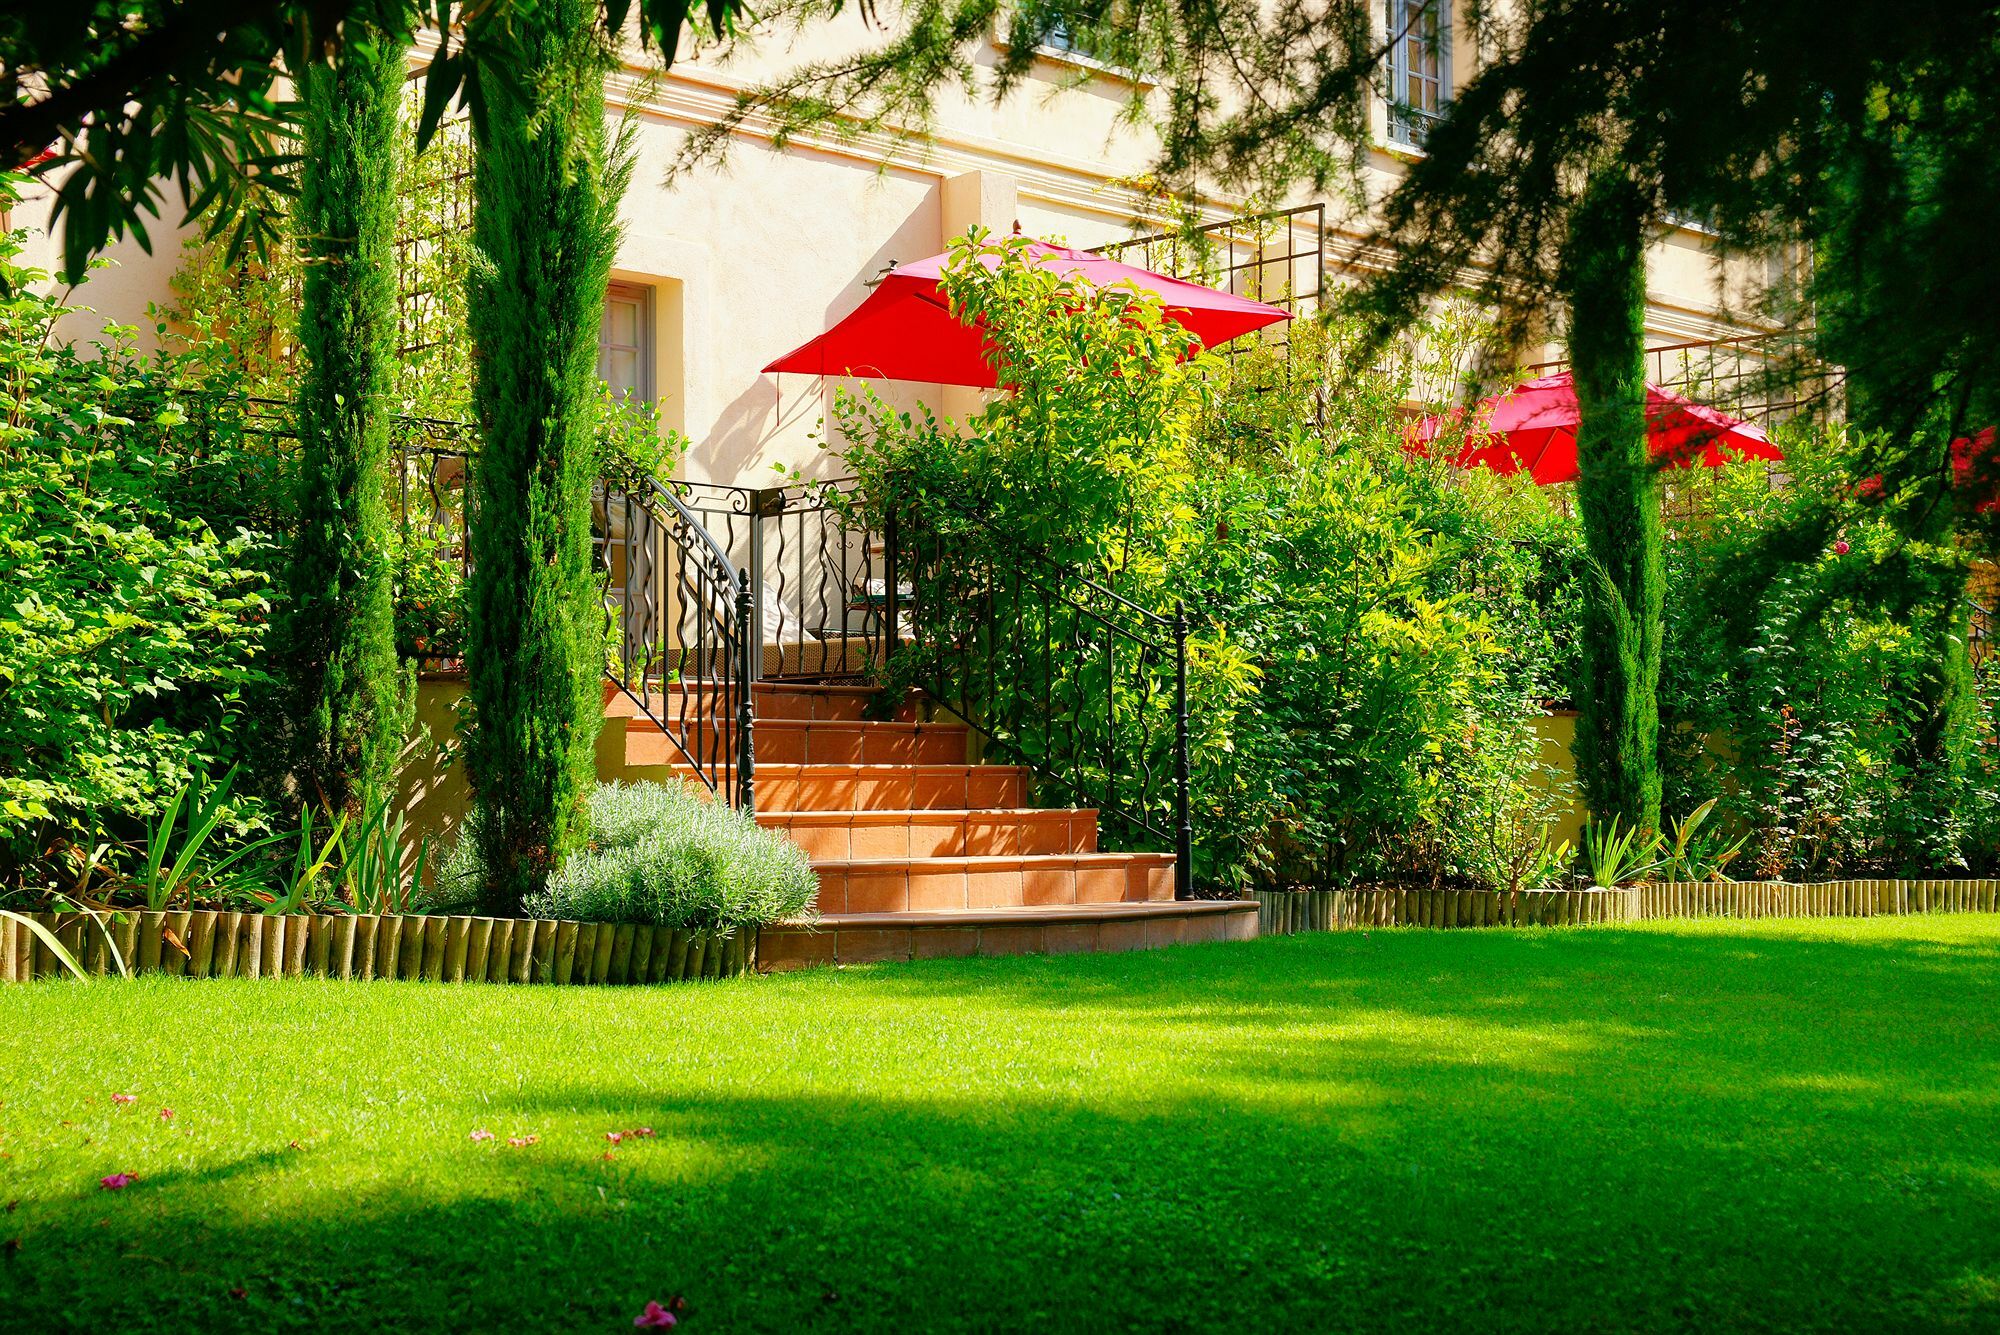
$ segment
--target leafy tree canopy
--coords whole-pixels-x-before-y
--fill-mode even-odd
[[[1867,373],[1868,421],[1898,439],[1929,442],[1881,461],[1897,476],[1949,477],[1945,442],[2000,417],[2000,341],[1990,337],[2000,266],[1990,239],[2000,208],[2000,97],[2000,5],[1988,0],[1920,0],[1893,6],[1777,0],[1463,0],[1459,84],[1403,177],[1371,216],[1371,255],[1394,259],[1366,276],[1359,295],[1381,338],[1411,324],[1440,292],[1470,286],[1502,314],[1497,330],[1510,347],[1540,332],[1562,290],[1573,210],[1589,174],[1610,165],[1626,176],[1650,219],[1693,215],[1714,228],[1723,251],[1804,241],[1819,258],[1782,315],[1817,318],[1813,353]],[[753,113],[774,119],[780,139],[809,127],[858,130],[923,124],[947,89],[1000,98],[1017,91],[1052,37],[1132,76],[1128,115],[1158,133],[1157,184],[1179,194],[1218,188],[1270,200],[1301,188],[1344,195],[1357,205],[1389,44],[1378,0],[906,0],[888,13],[884,40],[862,54],[808,64],[741,99],[732,118],[690,142],[681,170],[721,150],[734,127]],[[793,0],[764,17],[807,24],[830,13],[829,0]],[[994,33],[1005,47],[990,69],[974,57]]]
[[[206,217],[210,235],[227,234],[233,252],[266,247],[283,233],[278,196],[291,193],[298,104],[278,81],[278,73],[328,62],[348,40],[368,41],[368,31],[405,35],[423,26],[448,35],[429,66],[421,144],[454,100],[462,100],[476,127],[484,117],[486,83],[515,77],[510,30],[533,19],[544,0],[84,0],[80,3],[31,3],[0,8],[0,168],[29,168],[56,189],[67,280],[79,281],[93,255],[128,233],[150,250],[145,218],[159,218],[168,181],[180,187],[188,221]],[[602,0],[600,13],[607,32],[630,32],[664,64],[670,64],[694,0]],[[705,0],[709,24],[726,32],[740,0]]]

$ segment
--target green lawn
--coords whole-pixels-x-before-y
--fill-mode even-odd
[[[942,962],[635,991],[157,980],[0,989],[0,1241],[0,1329],[625,1330],[648,1299],[687,1295],[686,1330],[822,1329],[2000,1329],[2000,918],[1940,918],[1501,933],[1373,932],[1108,957]],[[138,1175],[122,1192],[97,1186],[114,1171]],[[653,1129],[610,1150],[606,1131]]]

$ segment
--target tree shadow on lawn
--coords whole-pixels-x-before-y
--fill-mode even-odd
[[[1572,933],[1330,936],[1089,960],[982,961],[731,984],[679,1006],[670,991],[633,997],[671,1021],[737,1001],[778,1025],[807,1010],[871,1017],[871,1028],[815,1041],[880,1049],[885,1070],[871,1077],[812,1052],[692,1082],[654,1079],[644,1061],[495,1099],[490,1116],[541,1130],[542,1144],[519,1152],[443,1143],[360,1190],[273,1169],[246,1201],[241,1174],[40,1205],[22,1256],[0,1266],[0,1327],[178,1329],[604,1329],[626,1326],[646,1299],[687,1292],[693,1330],[821,1328],[1682,1329],[2000,1328],[2000,1093],[1994,1078],[2000,991],[1991,944],[1859,937],[1597,931]],[[1024,1065],[980,1079],[915,1062],[927,1042]],[[653,1129],[602,1160],[604,1128]]]

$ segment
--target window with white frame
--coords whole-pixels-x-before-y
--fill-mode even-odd
[[[632,284],[614,283],[608,288],[600,337],[599,374],[615,396],[650,401],[653,396],[652,289]]]
[[[1393,143],[1420,148],[1431,125],[1440,117],[1452,91],[1449,0],[1387,0],[1389,138]]]
[[[614,282],[607,290],[600,334],[598,373],[615,398],[649,402],[653,399],[653,293],[650,287]],[[609,597],[615,604],[622,595],[626,580],[624,539],[627,535],[627,506],[613,503],[601,483],[593,491],[593,540],[598,549],[599,568],[608,572]]]

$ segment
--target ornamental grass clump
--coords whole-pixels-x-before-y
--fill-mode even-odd
[[[786,838],[758,828],[751,817],[706,798],[685,784],[615,784],[599,785],[588,802],[586,845],[563,861],[542,893],[529,898],[526,911],[533,917],[605,922],[631,922],[700,930],[721,930],[800,917],[808,913],[818,884],[805,852]]]

